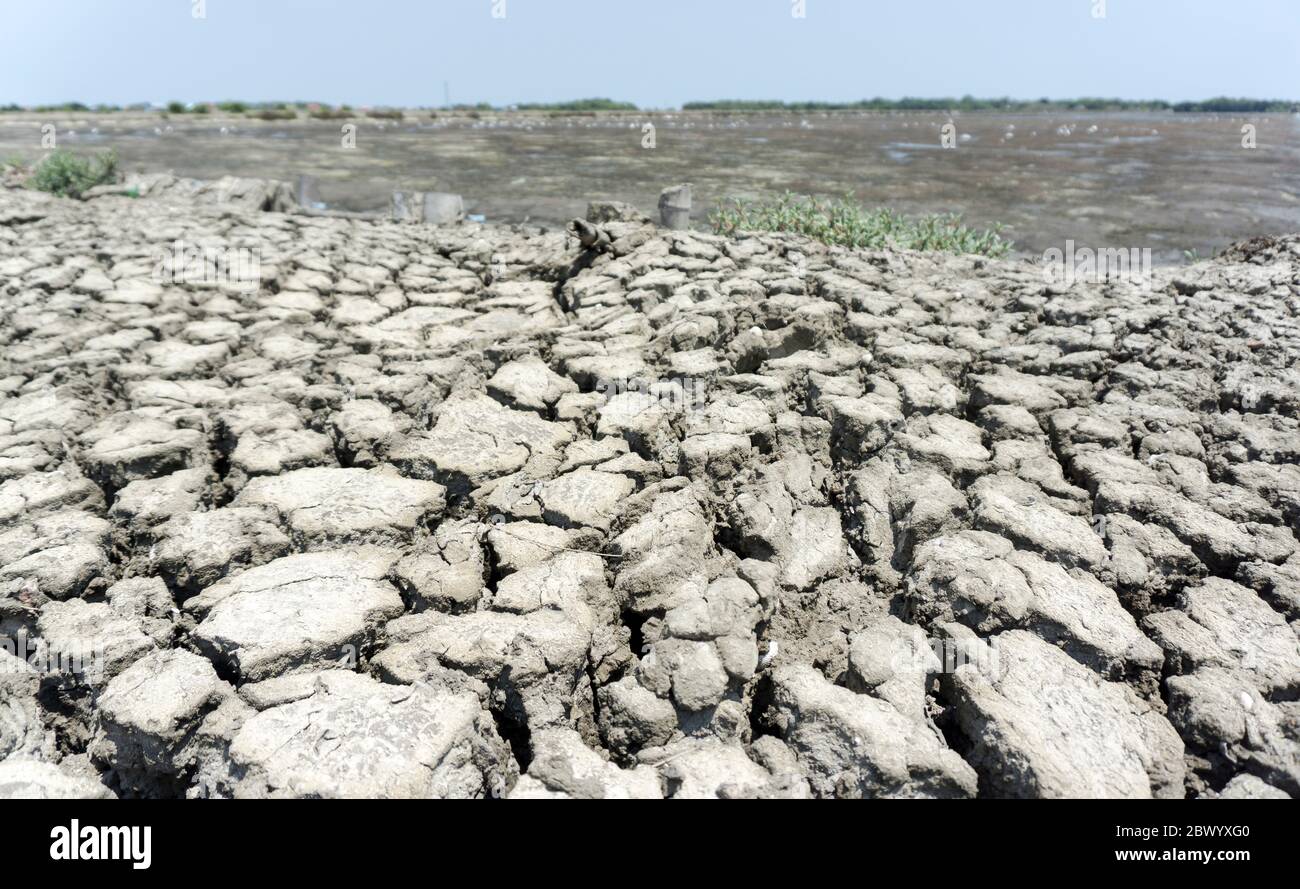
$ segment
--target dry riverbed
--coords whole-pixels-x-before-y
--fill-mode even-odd
[[[1300,794],[1300,375],[1300,238],[1260,239],[1214,260],[1155,272],[1152,281],[1050,287],[1031,265],[966,256],[834,249],[796,237],[664,232],[625,207],[593,207],[606,249],[587,253],[565,232],[467,224],[442,227],[303,216],[168,198],[105,196],[83,202],[0,189],[0,638],[0,796],[379,797],[1262,797]],[[279,144],[268,137],[204,138],[209,164],[228,146]],[[389,137],[438,146],[439,133]]]

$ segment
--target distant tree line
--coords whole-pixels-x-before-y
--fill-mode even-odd
[[[605,98],[589,98],[565,102],[553,103],[522,103],[512,106],[518,110],[529,111],[569,111],[576,112],[599,111],[635,111],[639,110],[637,105],[627,102],[621,102]]]
[[[1172,109],[1177,112],[1228,112],[1245,113],[1268,112],[1300,112],[1300,103],[1280,100],[1264,100],[1241,98],[1218,97],[1200,102],[1184,102],[1175,104]]]
[[[1300,112],[1300,101],[1218,97],[1202,101],[1173,103],[1162,100],[1130,100],[1094,97],[1060,100],[1044,98],[1033,100],[963,97],[934,98],[866,99],[850,102],[787,102],[772,100],[719,100],[686,102],[681,110],[732,113],[767,112],[880,111],[1018,111],[1154,111],[1249,113],[1274,112]],[[300,110],[317,119],[351,116],[351,106],[311,102],[249,102],[235,101],[184,103],[173,101],[164,106],[168,114],[207,114],[214,110],[232,114],[248,114],[265,119],[290,119]],[[449,110],[460,112],[514,111],[587,114],[606,111],[631,112],[640,110],[636,104],[604,98],[590,98],[554,103],[522,103],[498,107],[486,102],[453,105]],[[0,105],[0,112],[76,113],[150,110],[153,106],[146,102],[125,106],[100,104],[91,107],[77,101],[58,104],[24,107],[13,103]],[[401,119],[401,112],[395,109],[375,109],[364,112],[371,117]]]
[[[803,112],[864,110],[872,111],[1086,111],[1257,112],[1283,112],[1300,111],[1300,102],[1220,97],[1197,102],[1172,103],[1164,100],[1125,100],[1113,98],[1087,97],[1065,100],[1042,99],[1034,100],[1020,100],[1008,98],[979,98],[965,96],[961,98],[928,98],[906,97],[896,100],[877,98],[848,102],[792,102],[753,100],[724,100],[689,102],[682,106],[684,110],[727,112],[753,112],[776,111]]]

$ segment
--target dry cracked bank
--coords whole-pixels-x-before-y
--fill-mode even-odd
[[[1154,281],[1047,286],[1038,267],[966,256],[842,250],[787,236],[720,237],[658,230],[621,205],[593,205],[594,250],[569,233],[466,225],[443,228],[265,212],[243,203],[107,196],[81,202],[4,189],[0,214],[0,796],[883,797],[1262,797],[1300,794],[1300,239],[1257,240],[1197,266],[1155,272]],[[252,256],[255,283],[203,274]]]

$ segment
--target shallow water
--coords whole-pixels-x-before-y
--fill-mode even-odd
[[[941,147],[941,128],[950,117],[934,113],[769,115],[655,114],[555,118],[496,115],[432,119],[427,112],[410,112],[403,123],[357,119],[356,148],[342,148],[341,121],[267,122],[228,117],[162,119],[154,114],[87,115],[56,120],[60,146],[79,151],[115,146],[125,169],[166,170],[199,178],[238,175],[291,179],[300,172],[319,176],[321,196],[329,205],[352,210],[382,209],[394,188],[455,191],[465,195],[467,211],[495,221],[559,224],[583,212],[588,198],[624,199],[653,212],[660,188],[684,180],[694,184],[697,225],[704,225],[708,210],[731,195],[758,199],[787,190],[833,196],[849,193],[865,205],[887,205],[906,212],[960,212],[973,225],[1005,222],[1019,253],[1030,256],[1072,240],[1083,247],[1150,248],[1157,262],[1182,262],[1185,249],[1207,255],[1231,242],[1255,235],[1300,231],[1300,117],[1286,113],[1244,116],[1123,113],[966,114],[954,116],[956,148]],[[40,117],[0,114],[0,155],[40,156]],[[1257,148],[1243,148],[1242,126],[1256,127]],[[655,148],[643,148],[645,123],[654,124]]]

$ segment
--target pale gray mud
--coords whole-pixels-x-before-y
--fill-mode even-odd
[[[565,233],[465,224],[440,228],[257,211],[257,188],[245,203],[109,196],[78,202],[15,189],[0,191],[0,631],[0,796],[379,797],[1262,797],[1300,794],[1300,237],[1261,238],[1152,281],[1050,287],[1030,264],[942,254],[850,251],[788,236],[719,237],[658,229],[626,207],[593,205],[599,252]],[[257,279],[227,281],[174,261],[178,239]]]

